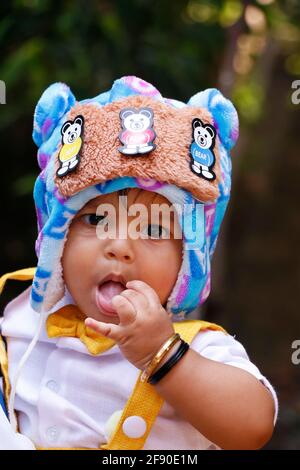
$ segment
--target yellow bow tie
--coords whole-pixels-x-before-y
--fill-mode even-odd
[[[94,355],[97,355],[113,347],[116,343],[115,341],[96,332],[90,328],[85,326],[84,321],[85,317],[78,307],[70,304],[63,307],[57,311],[49,315],[46,322],[47,333],[49,337],[60,337],[62,336],[79,338],[85,345],[90,353]]]

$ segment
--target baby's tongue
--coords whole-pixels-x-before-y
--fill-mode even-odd
[[[123,284],[117,282],[111,281],[107,281],[98,287],[96,296],[96,300],[98,305],[99,306],[110,312],[116,312],[111,303],[112,298],[116,295],[121,293],[125,288]]]

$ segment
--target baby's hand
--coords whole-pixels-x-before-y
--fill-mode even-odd
[[[112,298],[112,303],[118,314],[121,322],[118,325],[97,321],[91,318],[85,320],[86,325],[103,335],[117,342],[119,347],[126,358],[136,367],[142,371],[167,339],[171,337],[175,332],[170,316],[162,306],[159,298],[155,291],[145,282],[138,280],[133,280],[126,283],[127,289]]]

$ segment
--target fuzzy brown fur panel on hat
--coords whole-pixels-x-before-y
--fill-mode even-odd
[[[219,195],[218,183],[220,179],[220,160],[218,135],[216,138],[214,150],[215,158],[214,170],[216,177],[213,181],[208,181],[193,172],[190,167],[191,158],[189,152],[189,148],[193,138],[192,120],[197,117],[205,124],[213,124],[212,116],[206,109],[197,107],[189,106],[178,109],[149,97],[143,96],[131,96],[113,102],[101,107],[91,103],[76,103],[67,115],[67,120],[73,120],[79,115],[84,116],[83,143],[80,152],[80,162],[76,169],[63,177],[55,176],[55,182],[61,194],[65,197],[69,197],[90,186],[123,176],[129,176],[141,178],[150,178],[178,186],[190,191],[194,197],[201,201],[206,202],[215,200]],[[121,126],[120,111],[126,107],[135,108],[151,108],[154,114],[153,127],[156,134],[155,142],[156,148],[148,154],[130,156],[122,154],[118,149],[121,145],[119,137]],[[55,173],[59,167],[58,155],[62,146],[61,142],[57,149],[56,156]]]

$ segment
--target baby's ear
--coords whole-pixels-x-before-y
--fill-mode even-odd
[[[51,136],[53,131],[58,124],[60,120],[70,109],[75,103],[76,101],[75,97],[68,86],[60,81],[49,86],[42,94],[36,106],[34,114],[33,129],[32,137],[37,146],[40,147],[42,143],[49,139]]]
[[[222,143],[226,150],[230,150],[235,144],[238,138],[239,132],[239,124],[237,111],[230,100],[226,99],[220,91],[216,89],[207,89],[196,94],[190,98],[187,104],[191,106],[203,107],[208,109],[212,116],[214,126]]]

